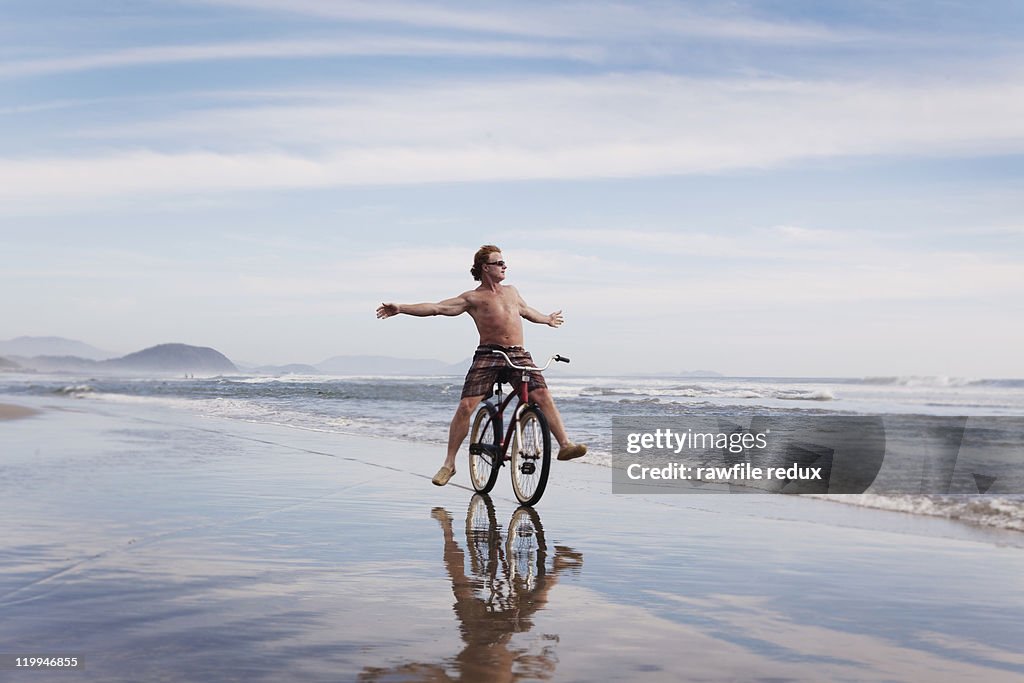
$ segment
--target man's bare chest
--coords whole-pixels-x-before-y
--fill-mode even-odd
[[[516,317],[518,313],[518,307],[514,296],[504,295],[496,296],[477,296],[473,302],[473,309],[474,317],[480,317],[481,319],[494,320],[508,319]]]

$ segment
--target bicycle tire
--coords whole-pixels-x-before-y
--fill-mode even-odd
[[[478,493],[487,493],[492,490],[497,480],[501,462],[501,426],[499,413],[490,403],[484,402],[476,413],[470,434],[470,453],[469,458],[471,483]]]
[[[510,519],[506,540],[506,555],[509,563],[511,584],[519,591],[531,591],[535,589],[537,582],[546,575],[547,549],[543,527],[538,513],[532,506],[519,506]]]
[[[493,566],[494,550],[495,546],[501,542],[501,534],[498,525],[495,509],[491,499],[486,493],[474,493],[467,509],[466,528],[467,549],[469,554],[471,571],[476,575],[483,576],[488,572],[488,567]]]
[[[514,431],[510,467],[513,487],[516,497],[522,505],[534,505],[539,501],[545,490],[549,475],[551,458],[551,437],[547,419],[536,405],[530,404],[519,415],[519,429]],[[520,432],[522,436],[522,444],[518,443]]]

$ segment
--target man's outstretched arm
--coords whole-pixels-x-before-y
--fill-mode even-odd
[[[456,316],[468,311],[469,304],[465,297],[461,295],[435,303],[402,304],[390,303],[383,303],[376,310],[377,319],[385,319],[400,314],[405,314],[420,317],[434,316],[439,315]]]
[[[531,322],[541,324],[545,324],[556,328],[562,325],[564,321],[561,310],[546,315],[527,305],[521,296],[519,296],[519,305],[521,317]]]

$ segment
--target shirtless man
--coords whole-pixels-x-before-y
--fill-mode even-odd
[[[383,303],[376,310],[377,317],[382,320],[402,313],[419,317],[440,315],[455,316],[468,312],[473,319],[479,332],[480,343],[465,381],[459,405],[450,425],[447,453],[444,463],[432,480],[435,485],[444,486],[455,473],[455,460],[457,452],[468,433],[471,417],[479,403],[489,392],[506,366],[503,358],[490,352],[495,348],[503,349],[517,365],[536,365],[523,346],[524,337],[522,319],[557,328],[564,322],[560,311],[545,315],[527,305],[514,286],[500,284],[505,278],[506,265],[499,247],[485,244],[476,252],[470,273],[480,284],[477,288],[437,303],[401,304]],[[559,445],[558,460],[569,460],[583,456],[588,449],[582,444],[574,444],[566,435],[563,423],[541,373],[535,372],[530,374],[529,389],[531,398],[540,406]]]

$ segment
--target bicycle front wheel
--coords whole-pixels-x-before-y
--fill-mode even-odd
[[[549,426],[543,413],[533,404],[523,410],[519,419],[519,429],[514,432],[510,465],[513,489],[518,500],[524,505],[533,505],[539,501],[546,487],[550,468],[551,452],[551,440]],[[519,442],[520,433],[523,441]]]
[[[509,524],[506,545],[506,554],[510,569],[510,583],[519,591],[531,592],[536,589],[538,580],[542,579],[546,572],[546,558],[547,548],[543,529],[537,510],[528,506],[520,506],[513,514]]]
[[[476,492],[487,493],[491,491],[497,479],[502,456],[500,444],[501,434],[500,417],[497,410],[489,403],[483,402],[477,412],[470,432],[469,460],[471,481]]]

